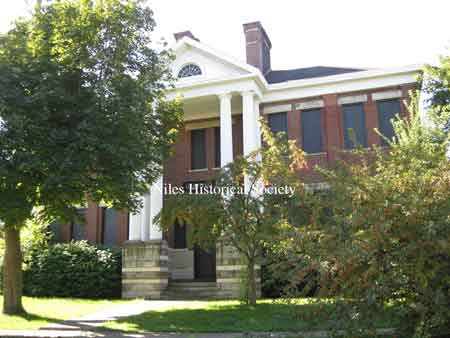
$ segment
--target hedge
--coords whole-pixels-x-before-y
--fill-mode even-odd
[[[24,279],[24,294],[31,296],[48,297],[100,298],[121,298],[121,255],[120,250],[95,246],[83,241],[64,243],[52,245],[48,247],[35,249],[30,252],[25,262]]]

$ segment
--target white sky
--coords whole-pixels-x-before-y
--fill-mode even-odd
[[[202,42],[245,61],[245,50],[242,24],[257,20],[261,21],[272,42],[272,69],[284,69],[318,65],[378,68],[423,63],[436,63],[438,54],[449,54],[450,38],[450,0],[273,0],[147,0],[154,12],[158,27],[155,33],[155,38],[163,37],[169,42],[173,42],[172,33],[190,29]],[[26,14],[25,0],[0,0],[0,31],[5,32],[15,17]]]

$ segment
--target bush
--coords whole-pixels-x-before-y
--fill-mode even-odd
[[[3,267],[4,249],[4,240],[2,236],[3,235],[1,227],[1,223],[0,226],[0,294],[4,293],[3,292]]]
[[[119,250],[95,246],[83,241],[52,245],[46,248],[31,249],[25,262],[26,266],[24,273],[24,293],[29,296],[52,297],[107,298],[118,298],[121,294],[121,254]]]

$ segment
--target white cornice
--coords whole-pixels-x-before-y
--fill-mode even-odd
[[[372,89],[396,86],[411,83],[417,82],[417,77],[422,69],[423,65],[415,65],[397,68],[371,70],[345,74],[293,81],[282,83],[269,85],[262,100],[263,103],[291,100],[319,96],[327,94],[338,93],[354,92]]]
[[[211,87],[220,88],[225,87],[232,92],[242,90],[242,83],[249,81],[255,83],[250,90],[255,90],[263,103],[317,96],[333,93],[341,93],[378,88],[400,85],[417,82],[417,75],[424,69],[422,64],[383,69],[374,69],[343,74],[283,82],[275,84],[268,84],[265,78],[257,68],[247,64],[188,37],[182,37],[171,49],[176,50],[183,48],[197,48],[217,58],[228,62],[249,72],[249,74],[211,79],[198,79],[194,81],[180,81],[175,84],[175,88],[168,90],[168,98],[174,98],[177,93],[184,95],[190,91],[189,97],[211,95]],[[236,90],[232,89],[236,83]]]
[[[327,84],[337,82],[341,82],[353,80],[372,78],[383,77],[391,75],[409,73],[416,73],[420,72],[423,68],[423,64],[417,64],[406,66],[393,68],[379,69],[370,69],[372,70],[354,72],[336,75],[320,77],[298,80],[289,81],[280,83],[272,84],[268,84],[268,90],[271,91],[287,89],[295,87],[314,86],[314,85]]]

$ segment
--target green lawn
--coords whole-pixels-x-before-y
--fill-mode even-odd
[[[260,300],[256,307],[243,305],[236,301],[198,301],[184,302],[139,315],[127,317],[116,321],[105,323],[104,327],[108,329],[141,332],[147,331],[162,332],[243,332],[251,331],[255,332],[270,331],[282,331],[325,330],[332,326],[333,318],[321,311],[316,313],[320,305],[328,309],[334,305],[328,301],[320,304],[313,303],[309,300],[298,300],[297,305],[290,305],[279,303],[275,303],[271,300]],[[386,314],[386,318],[374,319],[379,327],[388,327],[393,323],[388,320],[394,316]],[[302,313],[306,315],[306,319],[299,319],[295,314]]]
[[[57,298],[41,298],[23,297],[23,303],[27,313],[25,316],[8,316],[0,313],[0,329],[22,330],[39,328],[48,324],[77,317],[98,311],[109,307],[109,306],[123,303],[131,301],[115,300],[93,300],[79,299]],[[0,310],[2,307],[3,301],[3,297],[0,295]]]

